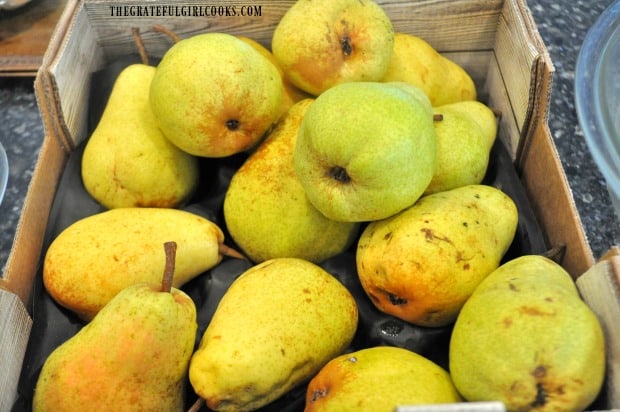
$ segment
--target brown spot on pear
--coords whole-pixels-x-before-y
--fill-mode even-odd
[[[366,227],[359,240],[357,252],[357,270],[362,285],[368,294],[373,296],[373,303],[382,311],[412,323],[424,326],[443,326],[454,322],[461,307],[479,283],[489,274],[498,267],[502,257],[512,242],[517,224],[517,209],[512,199],[498,189],[482,185],[471,185],[435,194],[424,196],[412,206],[397,214],[382,220],[372,222]],[[479,223],[470,225],[462,225],[464,221]]]
[[[399,405],[418,404],[454,403],[461,400],[447,372],[438,365],[416,353],[403,348],[380,346],[365,349],[342,355],[328,362],[314,377],[307,387],[305,408],[307,412],[326,410],[342,411],[347,410],[367,410],[391,412]]]
[[[457,389],[468,401],[498,400],[503,402],[508,410],[565,411],[584,411],[594,400],[601,389],[605,373],[605,343],[602,328],[596,316],[580,297],[571,276],[558,264],[542,256],[527,255],[512,260],[502,265],[481,282],[462,309],[454,325],[449,352],[451,374]]]
[[[312,95],[317,96],[334,85],[351,81],[379,81],[384,75],[392,55],[394,34],[391,21],[379,4],[368,0],[345,0],[336,2],[329,0],[302,0],[294,3],[279,21],[272,36],[272,52],[286,76],[294,85]]]

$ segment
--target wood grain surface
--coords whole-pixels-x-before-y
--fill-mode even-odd
[[[31,2],[17,9],[11,10],[0,10],[0,76],[34,76],[40,65],[53,31],[67,0],[32,0]]]

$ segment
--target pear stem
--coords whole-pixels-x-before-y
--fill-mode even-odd
[[[244,260],[249,260],[246,256],[234,249],[220,242],[219,247],[219,252],[221,255]]]
[[[187,412],[197,412],[201,409],[204,404],[204,399],[203,399],[199,397],[191,406],[188,410]]]
[[[157,32],[166,34],[169,38],[173,40],[174,43],[178,43],[181,39],[175,32],[161,25],[157,24],[153,26],[153,30]]]
[[[558,245],[544,252],[542,255],[556,262],[556,263],[561,264],[562,261],[565,255],[566,249],[566,245]]]
[[[172,288],[172,284],[174,276],[177,244],[174,241],[164,242],[165,257],[166,255],[165,265],[161,287],[161,292],[165,292],[169,293]]]
[[[140,31],[139,28],[135,27],[133,28],[132,29],[133,36],[136,44],[143,64],[147,65],[149,64],[149,60],[147,52],[142,39],[140,35]]]
[[[492,111],[495,116],[499,119],[501,119],[502,115],[502,111],[496,108],[491,108]]]
[[[443,119],[443,114],[434,114],[433,117],[433,121],[442,121]]]

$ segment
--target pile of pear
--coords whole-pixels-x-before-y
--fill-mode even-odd
[[[497,135],[497,114],[477,98],[476,85],[466,70],[411,33],[398,32],[379,4],[369,0],[298,0],[283,14],[268,47],[248,37],[216,32],[197,34],[175,42],[155,67],[145,63],[128,65],[117,78],[104,111],[85,146],[80,170],[85,190],[107,210],[74,222],[55,237],[46,252],[43,267],[44,288],[57,304],[85,324],[79,332],[51,353],[39,376],[32,407],[35,411],[110,410],[185,410],[189,384],[198,401],[214,411],[247,411],[259,409],[306,384],[306,411],[391,411],[400,405],[499,400],[511,411],[583,410],[598,396],[605,371],[605,344],[599,320],[581,300],[569,275],[559,264],[541,257],[524,256],[515,261],[502,261],[516,233],[520,214],[514,201],[499,188],[482,184]],[[319,264],[346,251],[354,253],[357,276],[370,302],[381,312],[425,328],[452,327],[449,369],[407,349],[381,345],[353,351],[349,348],[358,328],[358,305],[348,288]],[[200,164],[241,154],[245,160],[233,174],[221,204],[225,227],[183,208],[197,191],[212,183],[200,180]],[[202,335],[198,330],[195,303],[181,288],[229,259],[243,259],[249,268],[232,280]],[[161,286],[162,272],[168,280]]]

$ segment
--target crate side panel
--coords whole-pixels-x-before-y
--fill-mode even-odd
[[[529,122],[532,113],[534,95],[533,90],[534,83],[533,72],[537,59],[543,52],[537,47],[526,28],[524,17],[518,8],[511,2],[507,2],[507,7],[505,7],[498,26],[495,50],[502,80],[508,93],[508,99],[512,108],[520,133],[513,136],[511,147],[517,148],[525,125]]]
[[[294,0],[273,0],[256,6],[253,16],[241,15],[242,7],[247,7],[248,2],[215,0],[206,5],[201,2],[184,2],[180,5],[160,0],[119,4],[110,0],[93,0],[84,2],[84,9],[105,55],[109,59],[136,52],[135,42],[131,35],[131,28],[138,28],[150,56],[161,57],[172,43],[166,36],[153,30],[153,25],[162,24],[183,39],[199,33],[221,31],[236,35],[241,34],[252,38],[270,48],[272,34],[278,22],[292,4]],[[497,26],[502,8],[503,0],[484,1],[448,0],[418,1],[404,1],[387,0],[378,2],[392,21],[395,31],[408,32],[422,37],[442,52],[476,50],[490,50],[494,45]],[[214,16],[213,10],[235,10],[228,15]]]
[[[84,140],[87,128],[87,103],[90,90],[89,86],[91,73],[103,65],[103,55],[100,48],[87,16],[82,9],[79,9],[72,24],[68,30],[66,43],[60,48],[57,56],[50,68],[52,76],[52,85],[53,93],[56,97],[55,103],[58,107],[59,119],[61,132],[67,135],[68,142],[74,147]]]
[[[495,41],[498,23],[504,1],[500,0],[485,1],[447,0],[425,0],[421,1],[378,1],[392,20],[395,31],[413,34],[423,38],[441,52],[477,50],[487,50],[492,48]]]

